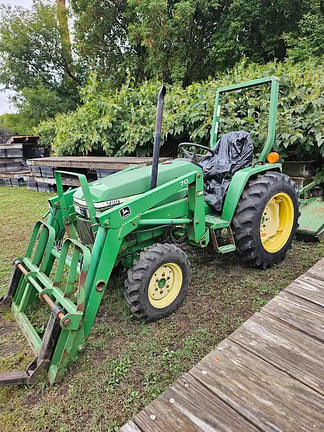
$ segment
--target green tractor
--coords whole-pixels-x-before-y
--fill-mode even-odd
[[[219,88],[217,92],[209,147],[184,142],[179,147],[183,157],[159,163],[160,139],[165,88],[161,88],[159,95],[152,167],[130,168],[88,184],[85,175],[68,173],[79,178],[81,187],[64,192],[61,179],[62,172],[56,172],[57,196],[49,200],[48,219],[37,221],[24,257],[16,259],[6,293],[0,301],[2,307],[10,306],[21,328],[36,354],[35,359],[26,370],[0,374],[0,385],[30,384],[45,372],[51,384],[58,381],[83,347],[89,335],[105,291],[109,287],[112,271],[119,263],[129,271],[125,285],[125,297],[132,313],[138,318],[149,321],[160,319],[174,312],[183,302],[191,280],[190,262],[179,244],[183,242],[201,248],[209,246],[221,254],[237,251],[243,262],[264,268],[279,262],[284,258],[295,236],[299,211],[298,206],[298,191],[293,181],[281,172],[282,166],[276,154],[271,152],[274,143],[279,81],[277,77],[267,77],[240,84]],[[271,86],[270,107],[267,140],[258,159],[252,160],[253,150],[245,165],[239,163],[241,148],[235,143],[221,148],[217,134],[220,117],[221,98],[224,93],[266,84]],[[26,311],[37,301],[44,302],[52,312],[42,339],[29,320]],[[214,170],[215,164],[221,167],[209,183],[211,197],[215,184],[222,193],[216,207],[206,196],[207,170]],[[227,162],[234,158],[238,161],[234,167],[218,161],[221,151],[226,152]]]

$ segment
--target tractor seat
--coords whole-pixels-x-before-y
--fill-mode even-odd
[[[218,140],[214,150],[214,156],[205,157],[200,163],[203,169],[204,177],[204,190],[205,200],[217,211],[221,213],[224,199],[232,177],[239,170],[251,166],[253,157],[253,146],[250,133],[243,131],[237,131],[225,134]]]

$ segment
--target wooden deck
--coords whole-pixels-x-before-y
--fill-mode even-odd
[[[260,313],[256,313],[173,385],[137,415],[133,420],[122,427],[119,432],[212,432],[216,431],[247,432],[297,432],[324,431],[324,257],[314,267],[298,278],[264,307]]]

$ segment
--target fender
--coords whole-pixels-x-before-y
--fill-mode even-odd
[[[233,176],[226,195],[222,215],[222,219],[231,222],[238,203],[244,189],[249,179],[257,174],[271,170],[276,171],[282,171],[282,163],[276,163],[274,164],[266,164],[258,165],[251,167],[245,168],[237,172]]]

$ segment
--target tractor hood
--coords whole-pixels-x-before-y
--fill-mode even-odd
[[[150,185],[152,166],[139,167],[141,168],[136,167],[127,169],[100,179],[89,184],[89,187],[96,210],[102,211],[110,207],[127,201],[137,195],[144,193],[150,189]],[[157,187],[194,170],[199,171],[199,167],[189,161],[179,160],[175,160],[159,164]],[[74,194],[74,200],[75,206],[84,207],[86,204],[81,187],[79,187]],[[77,207],[76,210],[79,214]]]

